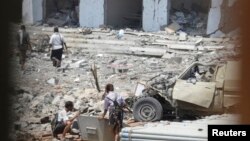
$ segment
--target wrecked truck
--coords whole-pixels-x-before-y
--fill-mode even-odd
[[[238,105],[239,101],[240,79],[239,71],[240,65],[239,61],[229,61],[224,63],[216,64],[204,64],[197,62],[192,63],[192,64],[179,74],[176,72],[169,72],[160,74],[145,82],[138,82],[135,91],[135,95],[133,105],[133,116],[136,121],[156,121],[160,120],[164,118],[166,119],[170,118],[177,119],[188,117],[196,118],[202,116],[214,114],[219,114],[234,108]]]

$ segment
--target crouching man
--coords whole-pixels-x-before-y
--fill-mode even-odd
[[[58,134],[62,133],[62,135],[61,140],[64,141],[65,139],[65,135],[70,131],[73,124],[77,123],[76,120],[76,119],[80,114],[78,110],[77,112],[74,108],[73,102],[71,101],[67,101],[65,104],[65,109],[59,112],[58,115],[57,122],[58,122],[53,132],[53,133],[57,135]]]

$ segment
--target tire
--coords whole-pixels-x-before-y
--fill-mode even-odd
[[[145,98],[141,98],[136,101],[133,107],[133,115],[136,121],[147,121],[145,122],[152,121],[157,121],[162,119],[163,113],[163,109],[161,103],[156,99],[152,97],[143,97]]]

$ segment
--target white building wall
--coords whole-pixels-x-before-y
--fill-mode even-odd
[[[32,5],[32,0],[23,0],[22,7],[22,20],[24,24],[32,24],[33,22],[33,14],[32,10],[33,12],[32,8],[33,10]]]
[[[143,30],[146,31],[152,32],[155,31],[159,31],[161,27],[168,24],[169,15],[170,5],[170,0],[143,0]]]
[[[106,0],[80,0],[80,11],[79,18],[80,26],[83,27],[99,27],[99,26],[104,24],[104,1]]]
[[[37,21],[38,21],[42,20],[43,16],[43,13],[42,0],[23,0],[22,7],[22,20],[24,24],[32,24],[36,22]]]
[[[207,30],[207,34],[209,34],[213,32],[219,28],[219,26],[221,18],[221,6],[223,2],[223,0],[211,0],[211,6],[208,16]]]
[[[43,19],[43,0],[33,0],[33,22],[40,21]]]

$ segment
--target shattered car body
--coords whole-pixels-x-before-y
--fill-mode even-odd
[[[225,112],[227,110],[237,105],[239,98],[239,94],[238,96],[240,86],[239,84],[240,78],[239,71],[240,65],[239,61],[229,61],[222,64],[203,64],[198,62],[194,62],[181,73],[177,75],[176,72],[167,73],[167,75],[160,75],[150,80],[145,83],[139,82],[137,85],[135,93],[136,99],[135,103],[133,105],[133,113],[135,120],[140,121],[154,121],[162,119],[165,116],[171,116],[176,118],[188,116],[199,116]]]

